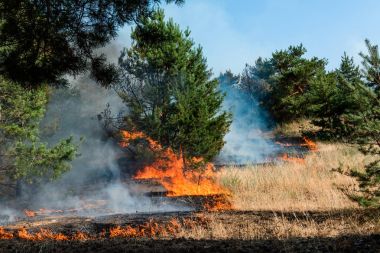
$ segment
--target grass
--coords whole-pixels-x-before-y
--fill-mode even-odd
[[[314,237],[335,237],[345,235],[363,235],[376,234],[380,233],[380,214],[379,210],[371,210],[371,214],[360,212],[350,212],[346,214],[338,215],[325,213],[321,216],[305,213],[283,214],[280,212],[267,215],[263,215],[259,213],[242,213],[238,215],[230,213],[222,214],[212,213],[203,215],[208,221],[206,226],[199,225],[189,228],[180,230],[178,237],[198,239],[241,239],[245,240],[260,239],[287,239],[297,237],[305,238]]]
[[[218,178],[221,184],[231,190],[234,207],[239,210],[270,210],[281,211],[332,210],[354,208],[359,208],[358,204],[350,199],[347,194],[359,193],[358,182],[353,178],[345,174],[352,170],[360,170],[364,168],[364,165],[373,159],[373,157],[366,156],[359,152],[356,147],[343,144],[338,144],[318,143],[318,152],[313,152],[307,155],[304,163],[287,162],[269,165],[249,166],[239,168],[232,166],[223,168],[218,174]]]

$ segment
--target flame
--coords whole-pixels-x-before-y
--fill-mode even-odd
[[[167,237],[168,235],[175,236],[181,230],[182,226],[178,219],[173,218],[165,224],[159,224],[155,221],[151,220],[142,225],[139,225],[135,227],[128,225],[124,227],[118,226],[111,228],[109,232],[109,237],[112,238],[121,237],[126,238],[130,238],[145,237],[149,238],[162,237]]]
[[[123,147],[128,146],[131,141],[138,139],[145,139],[149,144],[150,149],[154,151],[158,156],[153,163],[145,167],[136,173],[133,179],[146,179],[155,180],[162,184],[168,192],[167,196],[171,197],[178,196],[197,196],[220,195],[230,195],[230,192],[219,185],[214,181],[215,175],[212,163],[204,163],[202,158],[195,157],[186,162],[182,154],[176,155],[173,150],[169,148],[163,149],[160,144],[150,138],[141,132],[134,132],[122,131],[123,140],[121,144]],[[200,164],[204,167],[203,171],[185,170],[187,163],[192,164]]]
[[[3,227],[0,227],[0,239],[13,239],[14,236],[13,233],[8,232],[7,233]]]
[[[306,137],[303,137],[303,139],[305,143],[304,145],[307,146],[310,151],[318,151],[317,144],[311,140]]]
[[[36,212],[31,210],[24,210],[24,212],[25,216],[30,217],[35,217],[36,216]]]
[[[304,142],[304,143],[299,144],[289,143],[283,143],[278,141],[274,142],[278,145],[285,147],[301,146],[305,146],[306,147],[311,151],[318,151],[317,145],[316,143],[305,136],[303,137],[302,138]]]
[[[284,161],[296,163],[303,164],[305,163],[305,159],[300,157],[292,157],[287,154],[284,154],[278,158]],[[313,141],[307,138],[308,137],[303,137],[303,139],[304,143],[298,145],[301,146],[306,146],[311,152],[315,152],[318,151],[317,144]],[[279,145],[288,147],[291,146],[298,146],[295,144],[293,144],[276,142],[276,144],[280,144]]]
[[[62,241],[70,239],[66,236],[60,233],[53,233],[51,230],[47,229],[40,228],[40,231],[34,234],[29,233],[25,228],[22,228],[18,230],[17,237],[21,239],[28,240],[36,241],[49,240],[53,240]]]
[[[73,240],[77,240],[82,241],[91,239],[90,235],[89,235],[86,233],[79,231],[78,231],[70,238]]]
[[[88,240],[95,240],[107,238],[136,238],[140,237],[149,238],[161,238],[176,237],[184,229],[192,229],[198,226],[207,227],[211,219],[208,219],[203,216],[196,216],[198,217],[178,218],[173,218],[168,221],[160,222],[150,219],[149,221],[139,225],[134,225],[118,226],[109,228],[108,233],[104,228],[100,233],[93,236],[83,232],[78,231],[71,235],[66,235],[59,233],[55,233],[48,229],[41,228],[35,233],[29,231],[24,227],[20,228],[14,232],[8,232],[2,227],[0,227],[0,240],[21,239],[23,240],[36,241],[50,240],[61,241],[77,240],[81,241]]]
[[[296,157],[292,157],[287,154],[283,154],[280,158],[282,158],[280,159],[284,161],[291,162],[301,164],[305,164],[305,160],[304,158]]]

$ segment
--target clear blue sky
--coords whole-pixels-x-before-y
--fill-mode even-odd
[[[344,51],[356,58],[358,64],[360,59],[356,55],[361,51],[365,50],[364,39],[368,38],[375,44],[380,44],[380,0],[187,0],[183,6],[169,5],[165,7],[167,17],[171,17],[184,29],[188,26],[192,32],[192,38],[203,47],[204,53],[208,60],[209,67],[213,68],[215,74],[228,69],[238,74],[244,67],[245,63],[253,63],[258,56],[268,57],[274,50],[287,48],[288,46],[303,43],[308,50],[307,56],[313,56],[324,57],[328,59],[330,69],[338,66],[340,58]]]

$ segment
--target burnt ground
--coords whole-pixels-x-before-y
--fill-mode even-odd
[[[7,252],[163,252],[380,252],[380,209],[357,209],[355,210],[343,210],[331,212],[283,212],[255,211],[196,212],[144,213],[107,215],[99,217],[57,216],[36,217],[22,219],[4,226],[9,231],[14,231],[23,226],[31,232],[36,231],[40,228],[48,228],[55,232],[59,232],[68,235],[78,231],[86,232],[92,235],[98,235],[102,230],[106,230],[116,226],[137,226],[153,219],[156,223],[163,224],[174,218],[178,220],[191,219],[197,222],[197,227],[190,229],[184,229],[175,234],[163,237],[119,238],[111,238],[107,235],[103,238],[95,236],[91,239],[83,241],[74,240],[68,241],[29,241],[16,238],[11,240],[0,240],[0,253]],[[222,225],[227,231],[222,237],[216,230]],[[193,232],[199,230],[204,232],[200,235]]]
[[[47,252],[66,253],[79,252],[105,252],[109,253],[114,252],[154,252],[158,253],[171,252],[268,252],[380,252],[380,235],[369,235],[365,236],[351,235],[332,238],[292,238],[284,240],[273,239],[263,240],[210,240],[178,239],[164,240],[142,239],[108,239],[82,242],[78,241],[65,241],[67,242],[45,241],[41,242],[13,240],[6,240],[0,241],[0,252],[29,252],[34,253]]]

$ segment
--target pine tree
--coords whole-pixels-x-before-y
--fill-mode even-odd
[[[211,72],[207,67],[206,60],[203,55],[201,47],[196,47],[190,36],[190,30],[181,31],[178,25],[171,20],[165,22],[163,10],[158,10],[149,17],[141,19],[132,33],[132,47],[124,51],[119,60],[122,78],[120,83],[115,87],[118,93],[130,109],[130,113],[126,117],[128,127],[142,131],[166,147],[170,147],[178,152],[182,152],[187,157],[193,156],[202,157],[207,161],[213,158],[224,145],[223,138],[227,132],[230,122],[230,114],[221,110],[224,95],[217,89],[218,81],[211,78]]]
[[[247,64],[241,75],[239,83],[239,87],[244,91],[248,93],[251,97],[255,98],[261,105],[266,106],[273,104],[272,100],[273,98],[271,94],[273,90],[272,82],[271,78],[275,70],[272,64],[272,61],[268,59],[264,59],[260,57],[255,61],[255,64],[251,66]]]
[[[344,138],[348,139],[352,138],[358,123],[351,115],[365,111],[370,105],[365,85],[361,78],[359,67],[355,65],[353,59],[345,53],[342,57],[341,61],[340,68],[333,72],[327,74],[322,72],[315,79],[310,82],[310,88],[306,95],[307,100],[309,104],[308,109],[314,118],[313,123],[318,126],[322,127],[320,134],[330,139],[340,139]]]
[[[327,62],[325,59],[319,59],[315,57],[307,59],[302,56],[308,51],[302,44],[297,46],[290,46],[287,50],[277,51],[272,55],[272,63],[275,69],[275,74],[271,77],[273,80],[273,92],[272,90],[273,101],[270,109],[275,117],[276,118],[282,121],[287,121],[306,116],[307,111],[305,107],[307,106],[308,102],[303,95],[308,92],[310,83],[316,76],[325,71],[324,69]]]
[[[29,183],[37,182],[43,178],[52,179],[57,178],[65,172],[70,169],[70,162],[75,156],[78,147],[73,143],[72,138],[63,139],[54,146],[50,146],[40,141],[39,124],[44,115],[48,96],[46,87],[41,87],[37,89],[27,89],[16,83],[12,82],[0,77],[0,174],[5,177],[0,178],[0,186],[15,188],[15,182],[19,180],[25,181]],[[0,193],[9,192],[0,189]]]
[[[314,57],[310,59],[305,58],[306,49],[302,44],[297,46],[291,46],[287,49],[274,52],[271,58],[267,59],[259,58],[252,67],[247,65],[241,76],[239,86],[262,104],[278,122],[289,121],[303,117],[307,117],[307,111],[308,102],[305,95],[309,90],[311,82],[318,76],[325,71],[326,60]]]
[[[99,48],[104,46],[117,36],[117,30],[126,23],[130,23],[140,15],[148,15],[154,5],[158,4],[161,0],[78,0],[74,1],[68,0],[2,0],[0,4],[0,39],[1,43],[0,50],[1,67],[0,74],[19,82],[25,86],[37,86],[44,82],[51,84],[59,82],[63,75],[68,74],[76,75],[87,70],[92,70],[92,74],[101,84],[105,85],[115,80],[113,65],[107,64],[105,56],[94,51]],[[184,1],[176,0],[176,4]],[[171,0],[166,0],[166,2],[174,2]]]
[[[362,71],[368,87],[367,91],[367,95],[371,103],[364,112],[356,114],[352,116],[357,122],[357,139],[364,144],[362,146],[362,151],[373,155],[379,157],[380,153],[380,74],[380,60],[378,46],[376,45],[372,45],[368,39],[365,42],[369,54],[359,53],[363,60],[362,64],[364,68]],[[361,198],[360,200],[362,204],[380,206],[380,159],[379,159],[367,165],[364,173],[360,172],[356,172],[352,173],[359,178],[363,190],[365,194],[365,198]]]

